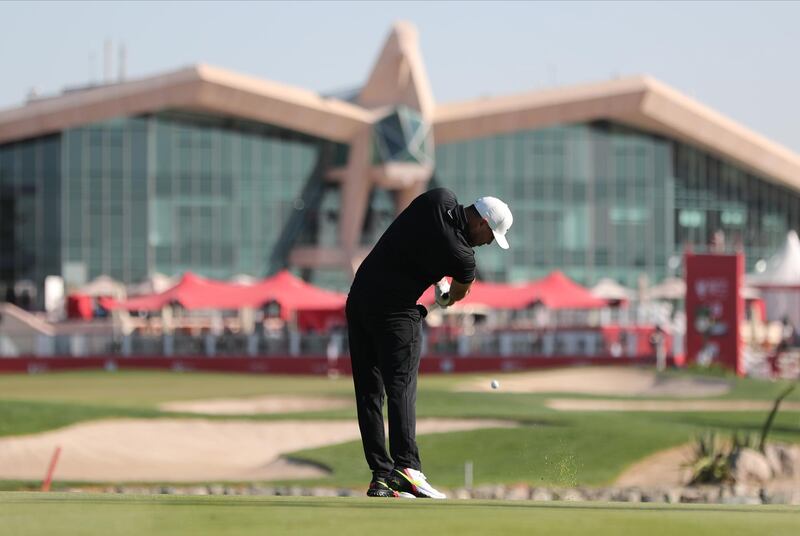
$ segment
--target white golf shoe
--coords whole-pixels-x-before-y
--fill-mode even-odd
[[[386,479],[387,484],[402,497],[445,499],[446,495],[435,489],[427,480],[424,474],[420,471],[409,468],[402,468],[400,469],[395,469],[391,475]]]

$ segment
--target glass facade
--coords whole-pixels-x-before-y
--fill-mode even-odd
[[[405,106],[401,106],[396,108],[375,124],[373,132],[373,164],[379,164],[393,162],[406,162],[426,165],[433,163],[433,141],[429,124],[425,122],[419,113]]]
[[[213,278],[226,278],[236,274],[265,275],[273,261],[272,255],[285,227],[296,211],[304,210],[303,191],[315,168],[320,153],[319,144],[305,136],[254,123],[235,122],[173,114],[151,118],[151,168],[152,193],[150,200],[149,243],[153,270],[169,274],[194,271]]]
[[[127,282],[139,282],[155,271],[170,275],[190,270],[209,277],[228,278],[238,273],[261,275],[287,266],[289,251],[303,232],[303,215],[322,198],[324,168],[347,159],[347,147],[272,126],[245,121],[171,112],[142,117],[120,118],[67,130],[58,135],[0,146],[0,267],[3,283],[29,279],[41,286],[46,275],[61,274],[71,284],[79,284],[102,274]],[[327,233],[324,239],[332,242],[336,237]]]
[[[768,182],[736,166],[713,157],[695,148],[676,142],[673,146],[676,178],[674,221],[676,244],[707,244],[715,231],[722,230],[729,244],[744,244],[747,265],[745,270],[753,271],[757,261],[773,255],[786,238],[787,230],[800,230],[800,195],[791,189]]]
[[[716,231],[724,231],[728,244],[744,243],[749,270],[758,259],[776,250],[785,238],[786,230],[799,227],[800,195],[773,184],[738,167],[682,143],[606,122],[587,124],[563,125],[436,146],[435,184],[452,188],[466,205],[481,195],[492,195],[508,200],[516,218],[509,238],[512,248],[507,252],[491,247],[476,250],[481,278],[496,281],[520,281],[543,276],[557,268],[583,284],[592,284],[602,277],[611,277],[634,288],[642,274],[656,282],[668,275],[669,258],[681,255],[686,245],[692,244],[695,250],[704,250]]]
[[[55,135],[0,146],[0,287],[18,281],[28,280],[35,283],[43,280],[46,275],[61,273],[60,234],[61,204],[61,136]]]
[[[75,284],[103,274],[131,283],[157,272],[171,275],[190,270],[206,276],[225,279],[240,273],[259,276],[286,267],[293,246],[338,247],[342,186],[324,179],[327,170],[345,165],[349,147],[256,122],[178,112],[167,112],[140,117],[120,118],[67,130],[62,133],[0,146],[0,283],[29,279],[41,287],[45,275],[60,274]],[[449,186],[466,205],[481,195],[494,195],[510,202],[515,218],[508,252],[490,246],[476,250],[481,279],[496,281],[522,281],[540,277],[557,268],[585,285],[607,276],[633,287],[643,273],[653,282],[668,276],[671,257],[680,256],[686,244],[700,251],[721,230],[729,245],[744,244],[749,269],[780,246],[788,229],[800,229],[800,195],[692,146],[608,122],[556,126],[440,145],[432,152],[430,129],[414,114],[401,106],[379,122],[372,137],[378,161],[436,162],[431,186]],[[365,247],[374,244],[394,218],[394,194],[374,187],[367,206],[361,241]],[[344,290],[350,284],[346,271],[328,268],[303,272],[313,282]]]
[[[76,284],[103,274],[125,281],[140,281],[148,276],[147,218],[148,210],[148,119],[133,118],[112,120],[64,131],[62,135],[63,158],[61,248],[63,259],[63,274],[68,284]]]

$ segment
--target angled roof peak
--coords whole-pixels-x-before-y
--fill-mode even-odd
[[[378,58],[358,98],[358,104],[368,108],[377,108],[385,106],[402,104],[419,111],[426,120],[432,120],[435,103],[419,49],[417,30],[410,22],[398,21],[393,26]]]

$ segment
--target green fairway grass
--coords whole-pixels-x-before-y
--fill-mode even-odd
[[[352,384],[349,377],[333,380],[323,377],[245,374],[187,373],[152,371],[124,371],[116,372],[93,371],[34,374],[0,374],[0,400],[28,400],[88,403],[109,406],[154,406],[161,402],[183,400],[236,397],[248,397],[271,394],[304,395],[352,395]]]
[[[482,534],[493,535],[543,535],[552,536],[586,534],[597,536],[683,536],[693,534],[728,536],[754,534],[775,536],[796,535],[800,518],[800,508],[773,506],[725,506],[606,503],[552,503],[493,501],[438,501],[387,499],[286,497],[212,497],[17,493],[0,493],[0,526],[4,534],[19,536],[47,535],[72,536],[130,536],[278,535],[328,536],[335,534],[379,534],[383,536],[418,534],[456,535]]]
[[[425,471],[435,485],[450,488],[464,485],[464,463],[472,460],[474,467],[474,483],[522,483],[557,486],[608,485],[629,465],[659,450],[682,444],[709,428],[729,435],[732,431],[759,433],[768,411],[724,412],[559,412],[545,407],[546,400],[554,395],[538,393],[520,394],[498,391],[473,393],[451,391],[455,386],[487,375],[434,375],[420,377],[417,418],[487,418],[518,422],[520,427],[421,435],[418,439]],[[30,375],[0,375],[0,436],[36,433],[84,421],[106,418],[152,418],[175,417],[225,419],[355,419],[354,403],[343,409],[275,415],[207,416],[159,412],[157,405],[165,401],[269,395],[330,396],[353,401],[351,378],[337,378],[162,372],[107,372],[97,371]],[[364,487],[370,476],[359,440],[292,453],[292,457],[320,464],[332,470],[331,476],[312,480],[275,482],[282,484]],[[733,378],[733,392],[719,398],[771,400],[786,384]],[[770,438],[800,443],[800,411],[781,411],[776,418]],[[35,486],[35,482],[0,482],[0,489],[16,489]],[[62,489],[71,483],[55,482],[55,489]],[[799,391],[786,400],[800,400]],[[682,372],[670,372],[678,377],[687,375]]]

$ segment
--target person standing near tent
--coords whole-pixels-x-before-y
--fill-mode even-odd
[[[373,476],[366,495],[373,497],[412,497],[445,498],[443,494],[430,485],[422,471],[416,440],[416,388],[421,346],[421,323],[428,311],[416,301],[429,286],[436,284],[436,301],[442,307],[448,307],[466,296],[475,277],[476,268],[473,248],[496,241],[504,250],[509,247],[505,235],[513,221],[511,211],[505,203],[494,197],[483,197],[466,207],[460,205],[454,193],[446,189],[433,189],[418,196],[391,224],[358,269],[348,296],[346,308],[351,359],[359,425],[365,457]],[[387,454],[382,411],[384,392],[388,400],[389,450]],[[445,276],[453,277],[447,289]]]

